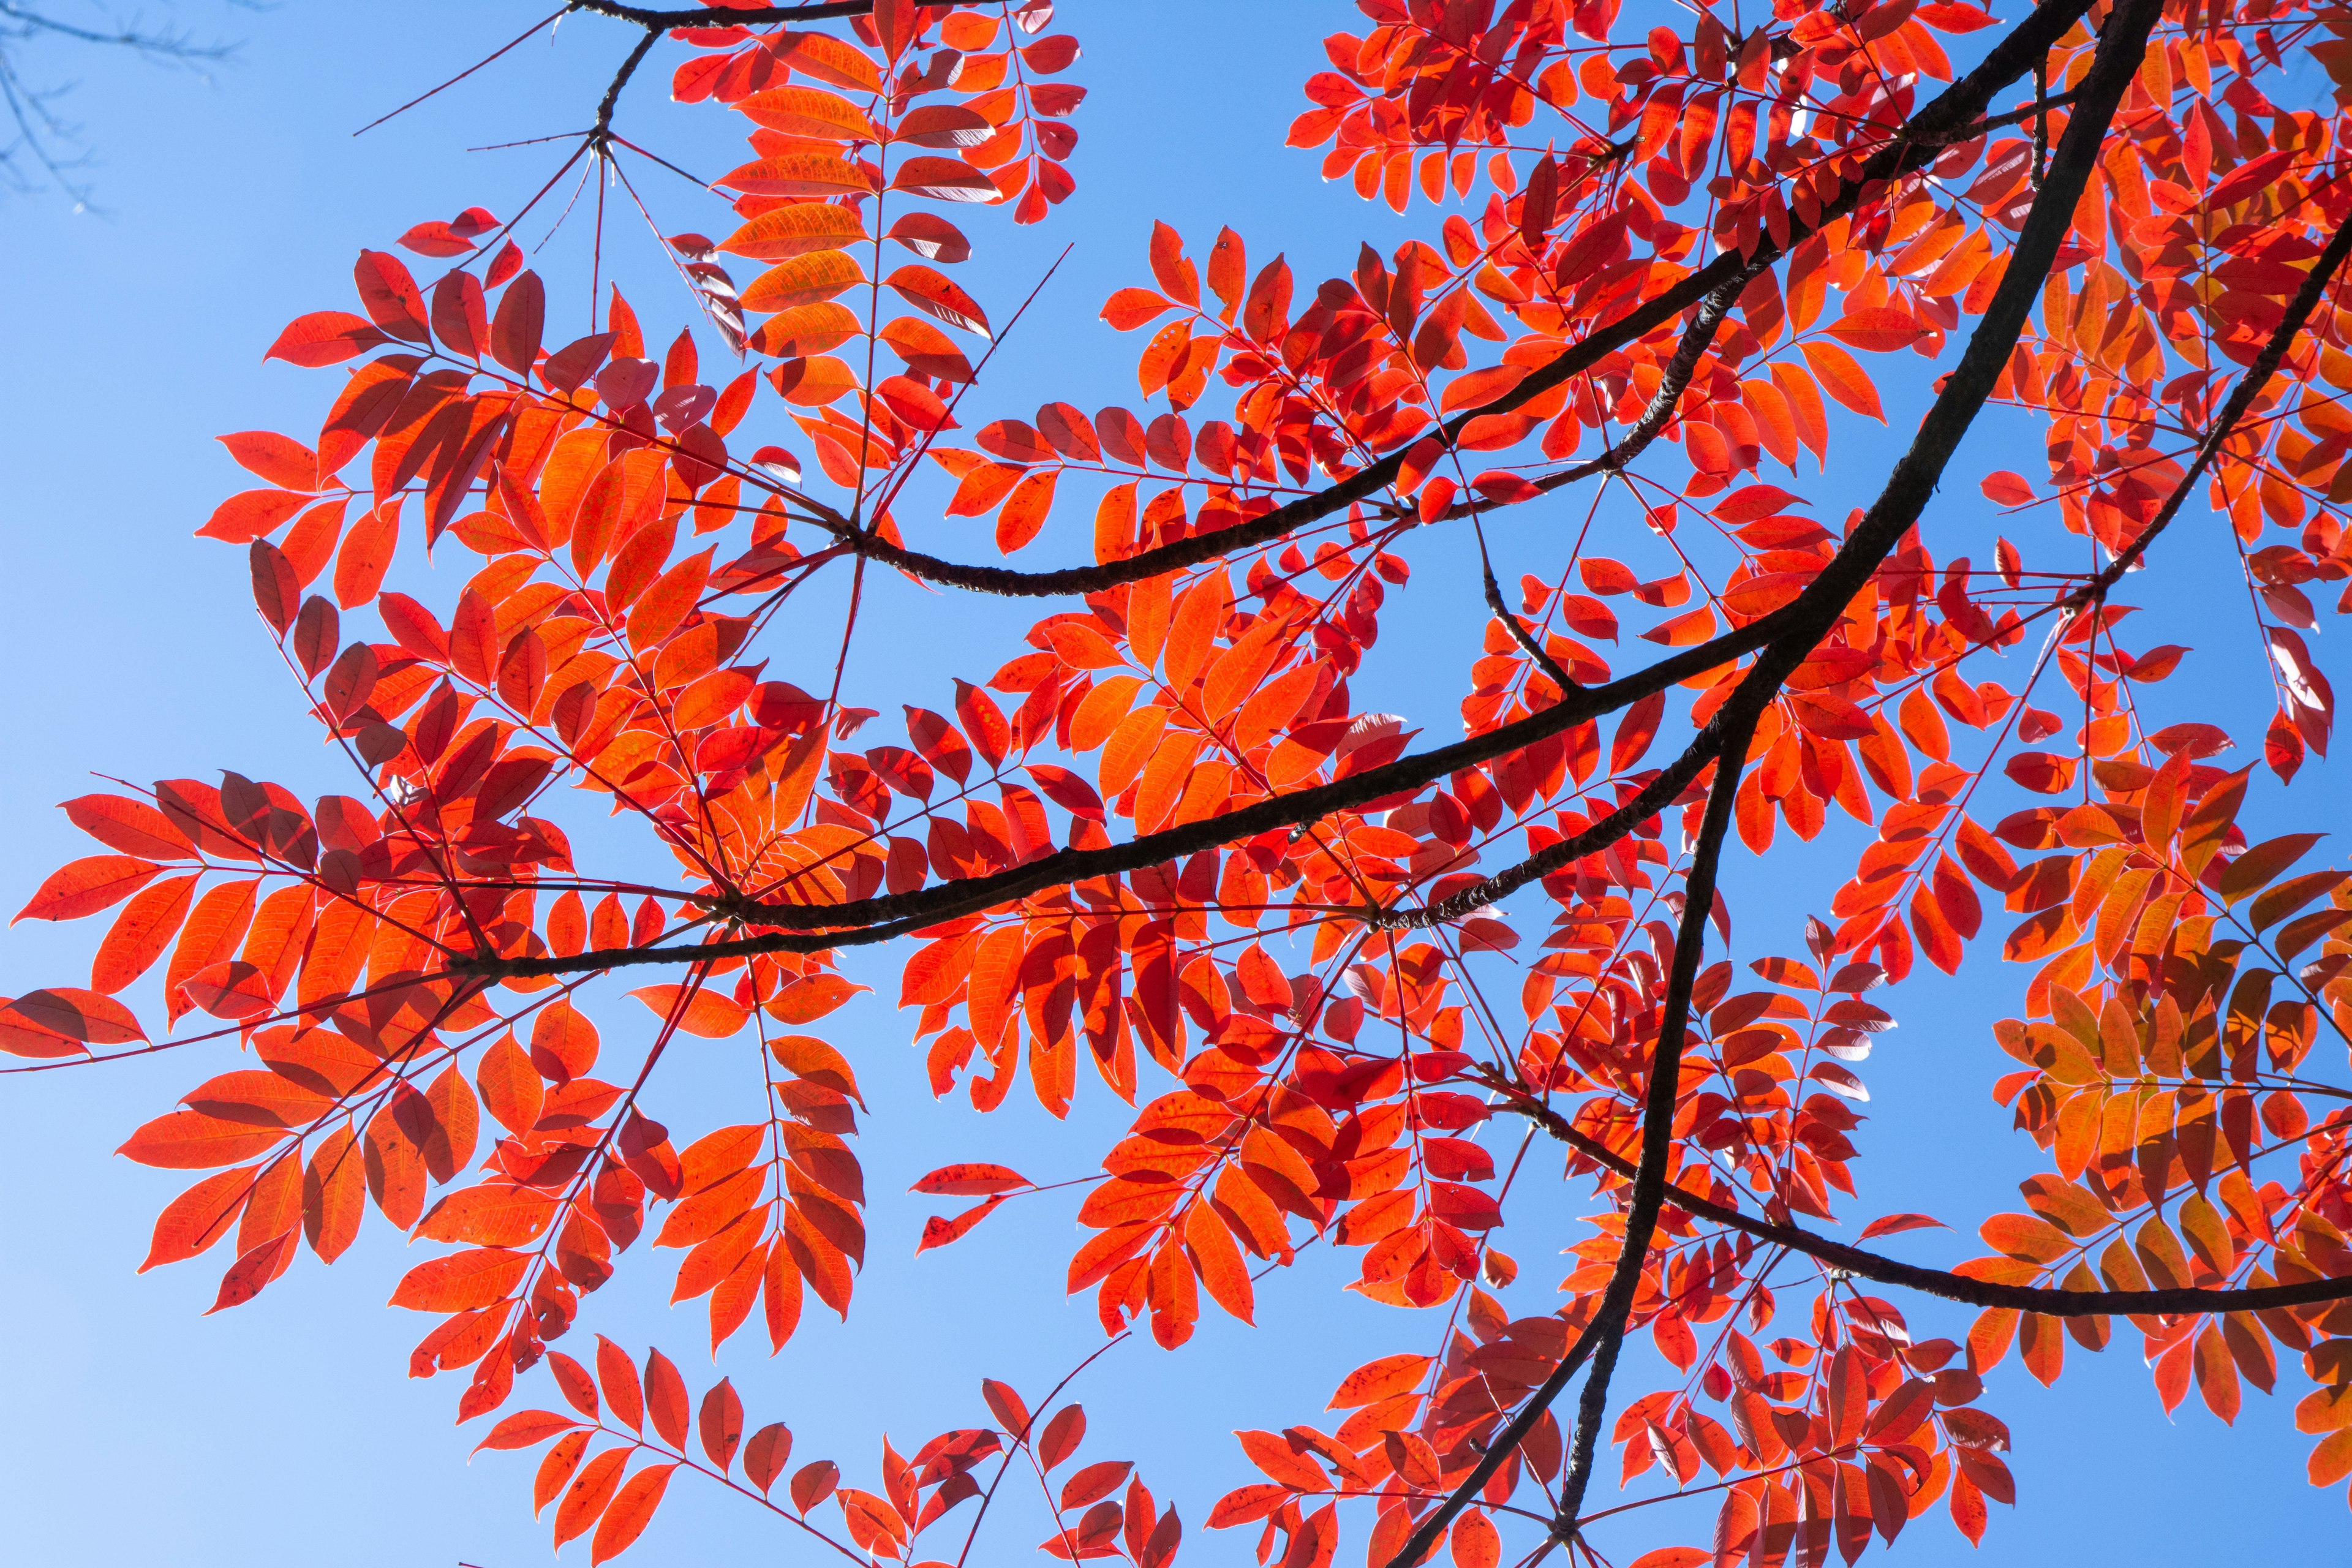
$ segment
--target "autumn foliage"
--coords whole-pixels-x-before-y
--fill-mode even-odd
[[[1104,1333],[1181,1351],[1205,1310],[1244,1320],[1310,1243],[1343,1253],[1397,1346],[1339,1381],[1327,1413],[1236,1407],[1235,1489],[1181,1507],[1266,1564],[1605,1562],[1581,1531],[1604,1466],[1654,1515],[1634,1568],[1847,1562],[1937,1510],[1974,1541],[2016,1486],[1983,1378],[2011,1354],[2042,1382],[2123,1334],[2162,1396],[2234,1416],[2247,1385],[2293,1399],[2315,1485],[2352,1475],[2352,877],[2244,821],[2333,816],[2286,787],[2331,739],[2319,623],[2351,571],[2351,12],[2305,0],[2052,0],[2000,20],[1965,0],[1626,7],[1612,0],[1360,0],[1310,69],[1278,180],[1318,171],[1421,226],[1337,279],[1293,276],[1276,235],[1154,233],[1104,313],[1136,367],[1132,406],[998,407],[987,370],[1024,302],[973,297],[955,272],[995,226],[1070,220],[1078,48],[1046,0],[955,8],[897,0],[666,13],[581,0],[628,56],[534,205],[639,198],[625,105],[648,88],[743,120],[749,152],[667,245],[681,287],[656,308],[607,292],[590,336],[565,338],[512,227],[480,207],[408,228],[268,351],[320,376],[318,431],[223,437],[255,479],[199,531],[249,554],[258,616],[352,784],[316,801],[236,773],[89,795],[64,808],[100,847],[43,883],[19,918],[96,921],[92,973],[0,1008],[0,1047],[31,1071],[170,1047],[207,1065],[121,1152],[195,1178],[159,1216],[147,1266],[223,1259],[221,1307],[386,1228],[434,1245],[391,1297],[428,1320],[409,1370],[446,1375],[485,1448],[539,1450],[530,1501],[600,1562],[627,1548],[688,1470],[856,1560],[967,1561],[1002,1481],[1034,1469],[1060,1512],[1046,1554],[1166,1568],[1186,1526],[1125,1462],[1079,1452],[1087,1418],[1064,1391],[981,1382],[969,1426],[844,1467],[653,1351],[596,1334],[592,1300],[635,1247],[675,1253],[675,1300],[705,1304],[709,1346],[785,1351],[805,1312],[852,1313],[866,1248],[859,1055],[826,1021],[855,994],[840,950],[885,942],[936,1095],[1120,1105],[1125,1129],[1083,1183],[967,1162],[920,1177],[942,1214],[884,1247],[986,1246],[1003,1205],[1075,1205],[1067,1289],[1093,1293]],[[1875,1212],[1853,1167],[1871,1048],[1915,969],[1958,970],[1973,945],[2012,1015],[1951,1032],[2019,1132],[2020,1207],[1978,1222],[1986,1255],[1944,1270],[1874,1250],[1937,1220]],[[860,595],[882,575],[1034,603],[1027,637],[908,691],[856,689]],[[2200,590],[2206,651],[2145,640],[2126,597],[2194,530],[2233,545],[2238,578]],[[719,1128],[667,1122],[663,1075],[688,1037],[764,1066],[767,1093]],[[1400,624],[1459,689],[1454,716],[1384,713],[1366,652]],[[1836,891],[1814,916],[1718,889],[1725,855],[1813,867]],[[667,856],[650,883],[577,865],[566,826],[610,814]],[[1489,556],[1543,564],[1410,621],[1415,565]],[[429,550],[448,594],[431,604],[383,584]],[[1804,498],[1829,464],[1869,505],[1825,516]],[[582,986],[618,974],[634,1001],[586,1007]],[[1513,1258],[1569,1249],[1558,1289]],[[2204,712],[2162,685],[2194,657]]]

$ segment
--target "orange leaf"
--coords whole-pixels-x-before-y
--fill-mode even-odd
[[[600,1563],[625,1551],[643,1531],[662,1500],[676,1464],[649,1467],[632,1477],[604,1510],[592,1542],[591,1563]]]
[[[415,1310],[448,1313],[488,1306],[502,1300],[520,1281],[530,1258],[527,1254],[490,1248],[478,1248],[429,1260],[406,1273],[397,1288],[389,1304]]]
[[[103,910],[133,895],[163,869],[152,862],[125,855],[90,856],[71,862],[47,878],[14,921],[32,918],[55,921],[78,919]]]
[[[803,977],[784,984],[768,1005],[767,1011],[779,1021],[793,1026],[809,1024],[831,1014],[853,995],[871,988],[854,984],[835,973],[822,973]]]
[[[1328,1408],[1341,1409],[1368,1405],[1411,1392],[1420,1384],[1433,1359],[1423,1354],[1403,1353],[1381,1358],[1359,1367],[1341,1381]]]
[[[1928,329],[1922,327],[1908,312],[1892,307],[1879,306],[1847,310],[1840,321],[1826,329],[1841,342],[1865,352],[1886,353],[1907,347],[1928,335]]]
[[[949,324],[987,339],[992,334],[984,310],[965,291],[933,268],[918,264],[908,264],[894,270],[884,282],[919,310]]]
[[[909,1190],[918,1193],[954,1195],[985,1195],[1008,1193],[1034,1184],[1005,1166],[984,1163],[960,1163],[939,1168],[920,1178]]]
[[[1233,1316],[1246,1323],[1254,1321],[1254,1292],[1249,1268],[1227,1226],[1209,1204],[1195,1202],[1188,1212],[1183,1229],[1184,1240],[1202,1285],[1209,1291],[1211,1298]]]
[[[1812,342],[1802,345],[1802,353],[1822,391],[1842,405],[1856,412],[1885,422],[1885,416],[1874,384],[1852,355],[1834,344]]]

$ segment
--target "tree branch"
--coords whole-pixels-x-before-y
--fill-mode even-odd
[[[587,136],[588,144],[601,154],[612,138],[611,124],[621,93],[660,35],[658,31],[648,28],[618,68],[599,103],[592,128]]]
[[[1723,844],[1730,827],[1741,769],[1727,760],[1743,752],[1761,708],[1743,692],[1727,704],[1725,764],[1715,774],[1689,872],[1643,1107],[1642,1152],[1625,1215],[1621,1251],[1591,1328],[1597,1336],[1591,1373],[1585,1383],[1558,1517],[1572,1529],[1590,1475],[1611,1381],[1668,1185],[1667,1165],[1676,1141],[1673,1128],[1694,988],[1703,952]]]
[[[2083,1291],[2004,1284],[1906,1263],[1805,1229],[1751,1215],[1675,1185],[1667,1190],[1665,1203],[1698,1218],[1807,1256],[1856,1276],[1966,1305],[2011,1310],[2056,1317],[2106,1315],[2177,1315],[2279,1309],[2352,1299],[2352,1278],[2235,1289],[2183,1288],[2171,1289]],[[1509,1097],[1509,1108],[1539,1126],[1550,1136],[1622,1177],[1633,1179],[1639,1167],[1549,1108],[1503,1081],[1488,1079],[1489,1085]]]
[[[1726,316],[1751,280],[1765,270],[1768,264],[1754,266],[1730,279],[1707,298],[1664,372],[1660,384],[1624,437],[1597,457],[1536,481],[1537,489],[1549,491],[1599,473],[1619,473],[1652,444],[1673,417],[1706,348],[1710,347]]]
[[[1341,779],[1099,849],[1062,849],[1003,872],[830,907],[713,900],[713,910],[769,931],[688,950],[603,949],[566,958],[480,959],[452,966],[455,973],[495,977],[551,975],[705,957],[810,951],[866,944],[989,909],[1049,887],[1137,869],[1265,832],[1286,829],[1427,784],[1452,772],[1507,754],[1760,648],[1768,650],[1746,680],[1774,693],[1924,510],[1948,458],[1992,389],[2041,282],[2054,259],[2073,208],[2054,218],[2040,205],[2029,217],[1987,314],[1879,498],[1823,571],[1792,602],[1747,626],[1606,685],[1569,692],[1560,703],[1492,731]],[[2059,0],[2040,9],[1989,55],[1985,62],[1911,123],[1973,116],[1975,109],[1954,99],[1971,83],[1984,99],[2006,83],[1979,79],[2028,68],[2042,33],[2054,38],[2074,24],[2079,0]],[[2086,78],[2082,113],[2075,114],[2059,151],[2075,156],[2071,178],[2078,189],[2115,106],[2098,107]],[[1224,551],[1253,524],[1163,548]],[[1746,263],[1728,256],[1719,287]],[[1547,372],[1539,372],[1496,406],[1507,405]],[[1919,143],[1906,137],[1894,146],[1897,160]]]
[[[2154,540],[2172,523],[2200,478],[2219,457],[2222,446],[2266,387],[2352,249],[2352,216],[2338,227],[2288,305],[2283,320],[2237,384],[2200,446],[2194,462],[2167,498],[2156,518],[2091,582],[2068,599],[2077,610],[2103,598],[2117,580],[2135,567]]]
[[[1473,419],[1515,411],[1703,301],[1718,289],[1782,258],[1799,243],[1850,213],[1888,181],[1927,165],[1953,142],[1969,139],[1991,98],[2025,74],[2088,10],[2088,0],[2048,0],[1991,49],[1979,65],[1906,122],[1822,208],[1815,224],[1793,223],[1787,248],[1764,235],[1751,256],[1728,251],[1607,325],[1596,329],[1493,402],[1460,412],[1440,427],[1440,437],[1449,447]],[[866,556],[929,581],[1004,596],[1044,597],[1096,593],[1265,545],[1376,494],[1396,481],[1405,456],[1402,449],[1328,488],[1235,526],[1161,545],[1117,562],[1035,572],[956,563],[859,533],[841,532]]]
[[[1633,1171],[1620,1254],[1593,1323],[1596,1337],[1555,1530],[1572,1541],[1607,1405],[1610,1382],[1667,1187],[1666,1175],[1695,980],[1740,772],[1738,764],[1757,718],[1886,553],[1920,516],[1949,457],[1990,394],[2058,250],[2120,99],[2137,71],[2163,0],[2126,0],[2111,15],[2050,175],[2036,196],[2001,281],[1960,359],[1885,489],[1827,567],[1786,610],[1786,621],[1717,715],[1720,756],[1689,872],[1642,1120],[1642,1156]]]
[[[1554,844],[1481,882],[1422,909],[1364,910],[1360,917],[1373,930],[1422,929],[1447,923],[1497,902],[1516,891],[1620,840],[1640,822],[1661,812],[1680,797],[1710,761],[1718,757],[1723,740],[1717,713],[1684,752],[1622,806],[1585,829]]]
[[[1388,1568],[1412,1568],[1426,1558],[1449,1526],[1515,1451],[1581,1366],[1597,1341],[1597,1321],[1585,1326],[1555,1369],[1521,1405],[1517,1413],[1488,1445],[1477,1465],[1433,1513],[1423,1520],[1388,1563]]]

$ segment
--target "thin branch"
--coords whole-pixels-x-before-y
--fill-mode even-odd
[[[1484,597],[1488,607],[1517,645],[1557,686],[1563,694],[1579,689],[1580,684],[1569,674],[1527,628],[1520,617],[1507,608],[1496,580],[1482,529],[1476,532],[1482,568]]]
[[[649,29],[644,33],[616,71],[599,103],[592,128],[587,133],[589,144],[602,153],[611,138],[611,124],[621,93],[658,37],[658,32]]]
[[[1719,753],[1724,740],[1718,711],[1680,755],[1623,805],[1583,830],[1542,849],[1505,870],[1423,908],[1362,911],[1361,918],[1375,930],[1419,929],[1451,923],[1579,860],[1610,847],[1631,832],[1636,825],[1671,806]]]
[[[1706,349],[1710,347],[1726,316],[1751,280],[1768,268],[1769,261],[1761,261],[1732,277],[1708,297],[1666,366],[1659,386],[1623,438],[1595,458],[1535,481],[1538,489],[1549,491],[1601,473],[1618,473],[1646,450],[1673,418]]]
[[[559,20],[566,12],[560,10],[543,18],[514,39],[463,71],[362,126],[352,133],[356,137],[405,112],[482,69]]]
[[[2194,462],[2168,495],[2156,517],[2105,570],[2069,598],[2070,606],[2079,609],[2102,599],[2118,579],[2136,566],[2154,540],[2172,523],[2200,478],[2218,458],[2224,444],[2265,389],[2352,249],[2352,217],[2338,227],[2288,306],[2283,319],[2238,384],[2199,447]]]

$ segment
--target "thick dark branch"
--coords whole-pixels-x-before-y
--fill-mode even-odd
[[[1479,1462],[1437,1509],[1423,1520],[1388,1564],[1388,1568],[1412,1568],[1428,1556],[1455,1518],[1476,1498],[1486,1483],[1517,1448],[1582,1365],[1597,1341],[1597,1321],[1586,1325],[1556,1367],[1488,1445]]]
[[[1324,490],[1231,528],[1177,541],[1110,563],[1034,572],[952,562],[859,534],[855,542],[867,557],[932,582],[1002,595],[1036,597],[1092,594],[1265,545],[1388,489],[1399,476],[1405,453],[1398,451]],[[1983,61],[1920,111],[1865,162],[1861,174],[1824,205],[1815,224],[1792,223],[1790,247],[1846,216],[1895,178],[1928,165],[1952,143],[1971,138],[1990,99],[2025,74],[2088,10],[2088,0],[2049,0],[1989,52]],[[1699,304],[1718,290],[1788,254],[1767,235],[1750,257],[1727,251],[1624,315],[1588,334],[1494,402],[1459,413],[1440,429],[1449,446],[1475,418],[1515,411]]]
[[[1730,829],[1740,770],[1734,760],[1742,756],[1762,707],[1744,689],[1725,705],[1724,759],[1710,787],[1698,839],[1685,883],[1685,897],[1643,1110],[1641,1154],[1627,1206],[1620,1254],[1592,1325],[1597,1337],[1591,1373],[1583,1389],[1558,1518],[1571,1525],[1580,1511],[1608,1400],[1609,1386],[1668,1186],[1667,1168],[1676,1140],[1673,1126],[1680,1092],[1681,1067],[1689,1035],[1692,994],[1704,951],[1722,848]]]
[[[1664,372],[1660,384],[1624,437],[1597,457],[1537,480],[1538,489],[1553,490],[1597,474],[1620,472],[1652,445],[1674,416],[1706,349],[1710,347],[1726,316],[1750,281],[1764,270],[1766,264],[1759,264],[1736,276],[1708,297]]]
[[[611,140],[611,124],[621,93],[660,35],[657,31],[649,29],[644,33],[620,66],[599,103],[588,139],[590,145],[601,152]]]
[[[1717,753],[1722,740],[1719,714],[1702,729],[1684,752],[1622,805],[1582,830],[1549,847],[1497,874],[1424,908],[1364,911],[1361,918],[1375,930],[1421,929],[1448,923],[1486,907],[1587,856],[1599,853],[1632,832],[1635,826],[1674,804]]]
[[[490,976],[547,975],[721,956],[861,945],[982,910],[1054,886],[1139,869],[1263,833],[1286,829],[1425,784],[1450,773],[1507,754],[1770,645],[1748,679],[1776,691],[1922,512],[1952,451],[1989,395],[2063,235],[2065,221],[2029,219],[1987,315],[1881,496],[1821,574],[1790,604],[1748,626],[1603,686],[1580,689],[1551,708],[1483,734],[1334,781],[1097,850],[1063,849],[1004,872],[833,906],[715,902],[717,911],[771,931],[689,950],[604,949],[567,958],[481,959],[456,966],[456,973]],[[1974,82],[2007,53],[2022,55],[2014,67],[2021,75],[2032,57],[2010,46],[2029,34],[2072,26],[2079,0],[2054,0],[2003,41],[1961,85]],[[2090,112],[2075,116],[2095,146],[2113,111]],[[1244,530],[1234,528],[1205,537],[1228,543]],[[1919,121],[1953,99],[1948,91]],[[1986,97],[2005,82],[1982,86]]]
[[[1962,1304],[2066,1317],[2103,1315],[2181,1315],[2280,1309],[2352,1299],[2352,1278],[2308,1280],[2266,1287],[2084,1291],[2003,1284],[1902,1262],[1804,1229],[1750,1215],[1675,1185],[1667,1190],[1665,1203],[1696,1218],[1810,1257],[1853,1275]],[[1511,1096],[1508,1108],[1528,1118],[1555,1139],[1628,1180],[1638,1173],[1636,1164],[1580,1130],[1556,1110],[1498,1082],[1493,1086]]]

